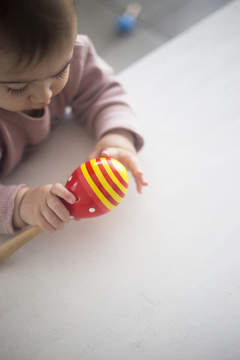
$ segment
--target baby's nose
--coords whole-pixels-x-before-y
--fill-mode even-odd
[[[31,93],[30,99],[32,102],[41,103],[45,103],[49,102],[52,96],[52,91],[50,87],[46,84],[42,84],[38,86],[32,94]]]

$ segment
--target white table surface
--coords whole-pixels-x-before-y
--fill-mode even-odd
[[[132,178],[128,193],[122,203],[109,214],[91,220],[73,221],[60,233],[39,235],[0,265],[0,360],[174,360],[239,360],[240,356],[240,168],[240,0],[229,5],[134,65],[119,76],[130,93],[146,139],[146,146],[139,155],[150,183],[142,195],[137,195]],[[65,182],[72,171],[84,161],[93,143],[80,128],[65,121],[56,129],[47,145],[29,161],[15,171],[5,183],[26,182],[31,186],[51,182]],[[1,235],[0,244],[10,237]]]

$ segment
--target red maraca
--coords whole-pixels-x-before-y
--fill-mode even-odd
[[[129,180],[127,170],[121,163],[114,159],[110,158],[99,158],[88,161],[77,168],[69,178],[65,186],[68,190],[74,194],[77,200],[74,204],[70,204],[64,201],[63,202],[70,212],[71,216],[75,219],[88,218],[102,215],[112,210],[121,202],[127,191]]]
[[[114,159],[110,158],[97,158],[89,161],[83,164],[75,170],[69,178],[65,186],[68,190],[74,194],[77,200],[74,204],[69,204],[63,200],[63,202],[68,209],[72,217],[77,220],[83,218],[88,218],[102,215],[112,210],[121,202],[127,191],[129,180],[127,170],[121,163]],[[18,249],[43,231],[37,226],[29,227],[29,228],[20,234],[2,244],[0,247],[0,263],[4,260]]]

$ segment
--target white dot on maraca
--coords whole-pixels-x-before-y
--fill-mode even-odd
[[[68,180],[69,181],[71,181],[72,177],[71,175]]]
[[[74,216],[70,216],[71,220],[75,219]]]
[[[90,212],[92,213],[96,211],[96,209],[94,208],[90,208],[89,211]]]

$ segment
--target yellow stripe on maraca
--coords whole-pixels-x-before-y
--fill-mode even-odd
[[[113,210],[115,207],[115,205],[111,204],[102,193],[95,184],[88,173],[85,163],[81,166],[81,168],[82,172],[85,178],[92,189],[97,196],[101,201],[109,210]]]
[[[116,202],[120,203],[122,201],[122,197],[119,196],[110,185],[107,181],[103,175],[101,171],[95,171],[95,175],[96,175],[99,181],[105,189],[112,197]],[[94,159],[90,161],[91,164],[93,169],[95,169],[96,165],[96,159]]]
[[[124,185],[121,184],[114,174],[112,170],[107,162],[108,161],[102,161],[102,164],[110,177],[114,183],[118,186],[123,193],[126,194],[127,190]],[[120,173],[122,174],[120,175],[124,174],[124,176],[122,176],[127,184],[129,182],[127,173],[126,171]],[[103,158],[101,158],[101,160],[106,160]],[[126,174],[124,173],[126,172]]]

